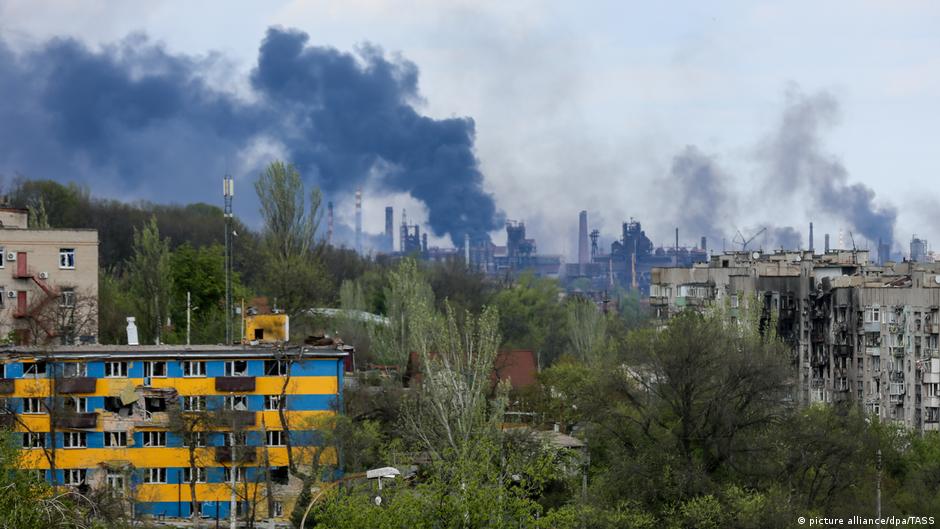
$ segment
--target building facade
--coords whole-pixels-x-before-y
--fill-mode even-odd
[[[98,235],[96,230],[72,229],[32,229],[28,227],[28,211],[24,209],[0,208],[0,337],[9,337],[20,344],[59,344],[92,343],[97,342],[98,270]]]
[[[918,431],[940,430],[940,353],[937,346],[940,335],[940,266],[936,263],[887,263],[883,266],[870,264],[868,252],[841,250],[818,255],[811,252],[779,252],[771,254],[737,252],[713,256],[710,262],[688,268],[658,268],[653,270],[650,303],[658,318],[667,319],[681,310],[699,310],[722,304],[734,312],[749,303],[757,303],[762,325],[775,324],[777,333],[790,346],[795,380],[795,398],[801,403],[852,401],[883,420],[892,421]]]
[[[336,455],[321,447],[319,432],[342,407],[343,361],[346,353],[331,346],[281,349],[273,346],[79,346],[50,349],[15,347],[0,350],[0,396],[6,405],[0,418],[22,438],[22,467],[35,470],[56,485],[111,492],[126,503],[126,512],[163,517],[189,517],[194,509],[204,517],[228,518],[233,492],[239,514],[254,512],[257,519],[288,517],[302,483],[288,472],[288,445],[296,468],[308,472],[315,457],[325,463],[335,462]]]

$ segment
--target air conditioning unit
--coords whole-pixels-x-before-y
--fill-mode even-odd
[[[15,261],[16,259],[16,252],[7,252],[6,256],[6,260],[9,261]]]
[[[12,290],[7,292],[7,297],[12,298],[16,298],[17,296],[17,291]]]
[[[40,272],[37,276],[41,279],[49,279],[49,273],[47,272]]]

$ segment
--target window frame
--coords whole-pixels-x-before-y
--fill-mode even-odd
[[[120,473],[116,473],[110,472],[106,475],[105,482],[106,486],[110,489],[116,491],[124,492],[126,483],[125,482],[125,476]]]
[[[207,432],[201,431],[196,432],[190,432],[188,433],[194,436],[196,445],[195,448],[202,448],[208,446],[208,439]],[[186,435],[182,435],[182,447],[189,448],[190,446],[188,443]]]
[[[250,411],[247,395],[225,395],[224,398],[224,409],[230,411]],[[244,410],[240,410],[235,407],[238,402],[244,403]]]
[[[227,360],[224,364],[224,376],[229,377],[243,377],[248,376],[249,368],[248,360]],[[235,372],[235,366],[236,362],[244,362],[244,371]]]
[[[271,395],[264,395],[263,403],[264,411],[279,411],[281,402],[283,401],[285,411],[287,408],[287,400],[286,395],[273,394]]]
[[[70,412],[77,413],[88,413],[88,401],[87,397],[78,397],[69,395],[71,396],[63,396],[63,408]],[[69,406],[68,401],[74,402],[74,407]]]
[[[76,251],[74,247],[70,248],[63,248],[59,247],[59,269],[70,270],[74,270],[76,267]]]
[[[74,449],[87,448],[87,433],[85,432],[65,431],[67,432],[63,432],[63,449]]]
[[[78,378],[87,377],[87,363],[79,361],[80,362],[62,362],[62,374],[63,378]],[[68,373],[66,368],[75,366],[75,373]]]
[[[264,360],[264,376],[287,376],[289,369],[289,364],[286,360],[276,359],[274,360]]]
[[[183,412],[201,412],[206,411],[206,407],[207,401],[206,396],[196,395],[191,395],[187,396],[183,396],[181,406]],[[191,406],[193,402],[197,403],[196,407]]]
[[[46,437],[45,432],[23,432],[22,444],[22,448],[27,450],[38,449],[46,449],[45,443]]]
[[[163,431],[144,431],[142,434],[142,442],[141,447],[147,448],[166,447],[167,445],[167,432]]]
[[[87,469],[64,469],[63,474],[63,484],[69,486],[80,486],[87,483]],[[77,475],[78,479],[72,477]]]
[[[23,407],[22,408],[22,414],[27,415],[33,415],[44,414],[48,412],[44,405],[41,397],[23,397],[22,400]],[[35,406],[31,405],[35,402]]]
[[[167,378],[167,361],[145,361],[143,364],[143,373],[145,378]],[[160,375],[154,374],[154,367],[159,364],[163,364],[163,374]]]
[[[168,472],[166,467],[149,467],[144,469],[143,482],[145,484],[166,484]]]
[[[286,446],[286,438],[284,430],[266,430],[265,441],[266,446],[273,447],[281,447]]]
[[[59,302],[59,306],[62,308],[74,309],[76,305],[76,292],[74,288],[70,287],[65,287],[60,290]]]
[[[104,440],[103,444],[104,448],[128,448],[128,437],[126,431],[104,431]],[[117,444],[110,442],[111,438],[117,440]]]
[[[129,366],[127,361],[107,361],[104,366],[105,370],[104,378],[126,378],[129,370]],[[123,366],[121,370],[123,374],[114,374],[114,366]]]
[[[46,361],[38,360],[40,361],[22,362],[23,366],[23,378],[38,378],[46,376],[48,372],[48,365]],[[31,370],[35,372],[28,372]]]
[[[181,365],[182,377],[187,378],[200,378],[206,376],[206,368],[205,361],[199,360],[181,360]],[[198,373],[193,373],[193,366],[199,366]]]
[[[183,483],[191,483],[192,473],[195,469],[195,483],[207,483],[207,472],[205,467],[187,467],[189,466],[183,468]]]

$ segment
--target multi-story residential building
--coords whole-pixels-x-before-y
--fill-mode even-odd
[[[795,373],[796,399],[803,404],[851,400],[876,415],[920,431],[940,429],[940,275],[938,263],[888,263],[884,266],[870,265],[867,251],[842,251],[816,255],[812,252],[730,253],[713,256],[710,262],[688,268],[654,268],[650,302],[657,316],[665,319],[686,308],[700,309],[724,303],[733,313],[745,304],[757,302],[762,325],[774,321],[778,335],[790,345]]]
[[[33,229],[28,227],[28,211],[24,209],[0,208],[0,337],[10,336],[20,343],[55,343],[60,344],[95,343],[97,334],[98,258],[98,235],[96,230],[78,229]]]
[[[258,519],[288,516],[302,483],[288,472],[288,445],[295,467],[309,475],[312,461],[335,462],[335,454],[323,448],[318,431],[342,406],[343,362],[346,353],[331,346],[115,346],[89,345],[57,348],[15,347],[0,349],[0,394],[7,412],[0,416],[21,437],[24,468],[34,469],[55,485],[113,491],[131,513],[186,518],[195,510],[203,516],[228,518],[234,489],[238,513],[255,512]]]

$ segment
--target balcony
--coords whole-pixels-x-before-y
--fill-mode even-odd
[[[71,429],[94,429],[97,425],[97,419],[98,413],[67,413],[59,415],[55,417],[55,425],[60,428]]]
[[[59,394],[90,394],[96,392],[96,385],[97,379],[90,377],[70,377],[61,379],[57,384],[56,389]]]
[[[251,392],[255,391],[256,384],[255,377],[251,376],[230,376],[226,377],[219,377],[215,378],[215,389],[219,392]]]
[[[0,381],[0,394],[8,395],[13,393],[15,389],[14,379],[8,378],[2,378]]]
[[[237,463],[252,463],[256,461],[256,451],[253,447],[239,446],[235,447],[227,446],[221,446],[216,448],[215,453],[216,462],[223,463],[229,463],[233,462],[233,451],[237,458]]]
[[[864,322],[863,329],[865,333],[872,332],[881,332],[881,322]]]

